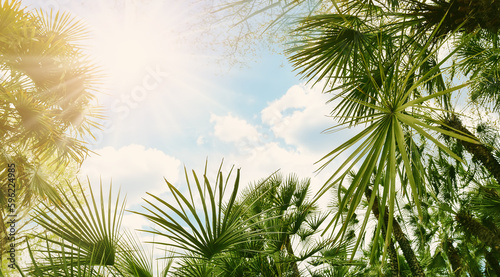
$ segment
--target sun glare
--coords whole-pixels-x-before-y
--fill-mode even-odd
[[[100,18],[98,26],[94,31],[95,40],[93,44],[98,62],[103,69],[107,78],[107,82],[114,88],[124,87],[140,80],[148,69],[159,64],[164,64],[166,60],[179,55],[174,51],[176,37],[170,33],[167,26],[161,20],[158,16],[140,14],[132,6],[121,12],[111,10]]]
[[[118,75],[125,79],[133,76],[140,69],[144,67],[156,57],[162,54],[157,48],[156,43],[153,39],[153,34],[149,34],[147,27],[141,28],[137,26],[116,26],[111,30],[107,31],[107,36],[102,38],[100,47],[102,52],[100,55],[102,57],[105,67],[112,72],[113,75]]]
[[[207,30],[213,27],[203,24],[207,19],[205,6],[190,5],[190,1],[164,0],[129,0],[121,1],[99,1],[99,8],[92,9],[87,18],[92,28],[92,39],[90,45],[97,63],[103,70],[105,76],[102,90],[105,95],[99,99],[101,104],[106,107],[107,125],[101,133],[112,141],[112,136],[121,134],[118,129],[128,130],[137,122],[160,122],[154,127],[159,137],[170,135],[173,130],[180,132],[185,126],[180,126],[178,116],[193,117],[195,113],[203,113],[208,105],[219,105],[207,91],[223,91],[213,81],[213,69],[216,65],[210,51],[205,51],[205,36],[211,35]]]

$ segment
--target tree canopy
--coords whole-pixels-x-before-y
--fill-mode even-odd
[[[27,213],[41,201],[57,194],[56,185],[66,185],[64,178],[73,178],[76,170],[88,153],[88,138],[91,137],[90,129],[97,126],[96,119],[101,116],[95,106],[95,92],[99,79],[98,71],[84,52],[81,43],[87,34],[82,23],[74,19],[70,14],[53,11],[30,11],[23,7],[19,1],[1,1],[0,6],[0,138],[2,146],[0,150],[0,190],[1,242],[0,253],[4,254],[8,244],[6,231],[12,215],[16,214],[17,232],[28,219]]]

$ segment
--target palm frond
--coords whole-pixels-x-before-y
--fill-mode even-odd
[[[170,201],[154,195],[149,194],[158,204],[149,200],[145,200],[150,207],[144,207],[149,213],[136,213],[142,215],[158,226],[161,230],[142,230],[167,239],[167,242],[157,242],[157,244],[175,248],[208,260],[219,254],[232,250],[245,251],[242,247],[247,240],[259,239],[261,232],[251,228],[259,223],[251,221],[260,215],[243,219],[243,215],[248,212],[249,205],[237,205],[236,200],[239,187],[240,170],[238,169],[227,204],[223,202],[225,194],[229,187],[229,179],[231,171],[225,181],[220,168],[217,174],[215,185],[211,185],[205,168],[202,183],[193,170],[194,186],[188,176],[187,169],[185,173],[188,192],[187,197],[175,186],[166,180],[167,185],[174,199]],[[247,204],[249,200],[242,201]]]
[[[42,204],[43,209],[36,209],[37,213],[33,220],[56,237],[39,237],[52,246],[43,252],[51,259],[50,263],[44,267],[39,266],[37,270],[52,272],[58,268],[63,268],[69,265],[76,267],[81,264],[85,265],[114,266],[115,264],[120,237],[119,232],[124,209],[124,201],[120,204],[119,193],[115,200],[112,196],[112,186],[110,186],[109,195],[106,201],[101,187],[99,198],[96,198],[89,184],[90,201],[85,198],[81,200],[78,194],[85,195],[82,184],[78,181],[78,193],[69,185],[70,191],[69,195],[60,190],[62,195],[51,201],[60,204],[54,207],[50,207],[46,204]]]

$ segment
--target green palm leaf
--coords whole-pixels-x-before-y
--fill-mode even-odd
[[[122,275],[126,276],[145,277],[153,277],[153,250],[150,254],[146,253],[144,247],[139,243],[137,238],[133,236],[131,232],[126,232],[124,238],[122,238],[122,242],[119,246],[118,253],[118,259],[117,266]]]
[[[85,257],[81,256],[81,252],[65,249],[63,245],[61,255],[54,256],[50,250],[52,246],[47,239],[45,242],[46,255],[42,255],[42,263],[39,255],[41,251],[33,250],[28,242],[28,250],[32,263],[31,268],[29,271],[29,276],[42,277],[48,276],[55,277],[67,277],[71,276],[80,277],[105,277],[107,273],[106,269],[102,267],[96,267],[87,261]],[[26,276],[23,271],[18,268],[22,277]]]
[[[77,267],[82,264],[92,266],[115,266],[118,244],[120,238],[119,231],[124,209],[124,201],[120,204],[119,193],[116,199],[112,199],[111,185],[106,205],[102,185],[98,201],[89,185],[90,201],[85,198],[82,201],[80,195],[85,195],[82,185],[78,182],[79,191],[77,193],[71,186],[69,194],[61,190],[61,195],[51,201],[59,204],[54,207],[50,207],[45,204],[42,205],[44,210],[38,208],[34,221],[56,237],[39,237],[51,246],[44,252],[46,257],[49,257],[50,263],[32,268],[34,270],[52,272],[68,266]]]
[[[176,202],[168,201],[157,196],[149,194],[157,203],[145,199],[150,207],[144,207],[149,213],[136,213],[142,215],[162,229],[148,230],[144,231],[166,238],[169,242],[157,242],[157,244],[175,248],[186,252],[198,257],[209,260],[222,253],[232,250],[245,251],[243,246],[248,240],[259,239],[263,232],[251,227],[260,223],[251,221],[259,215],[248,218],[243,218],[244,214],[248,212],[249,205],[236,205],[236,199],[239,187],[240,172],[238,168],[233,185],[229,186],[229,176],[224,180],[221,170],[218,171],[216,181],[213,186],[207,177],[205,168],[202,183],[193,170],[194,186],[185,169],[185,173],[188,192],[187,196],[167,180],[166,183]],[[223,202],[226,190],[233,187],[227,203]],[[242,202],[248,204],[248,199]]]

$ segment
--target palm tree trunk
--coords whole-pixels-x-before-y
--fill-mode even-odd
[[[405,258],[412,272],[413,276],[423,277],[425,274],[422,268],[411,247],[410,243],[402,231],[402,230],[397,221],[394,221],[393,226],[393,233],[401,248]]]
[[[497,182],[500,184],[500,164],[495,158],[492,153],[492,151],[482,144],[476,144],[460,140],[458,140],[470,154],[472,154],[474,158],[480,161],[486,169],[490,172]],[[479,141],[462,123],[456,116],[452,116],[452,118],[448,119],[444,122],[446,126],[455,129],[451,131],[453,131],[460,134],[464,134]]]
[[[389,242],[388,250],[389,258],[391,262],[391,270],[392,276],[399,277],[401,276],[400,271],[398,258],[398,254],[395,248],[394,243],[391,236],[391,238]],[[387,232],[385,228],[383,228],[382,232],[385,239]]]
[[[400,272],[398,259],[398,255],[393,242],[392,237],[391,237],[389,242],[388,251],[389,258],[390,262],[391,273],[395,276],[399,277],[400,275],[401,277]],[[374,203],[372,207],[372,212],[375,217],[379,220],[379,212],[378,199],[375,199]],[[370,200],[372,191],[371,190],[367,188],[365,191],[365,198],[366,196],[368,203]],[[382,229],[382,233],[385,239],[387,233],[386,230],[385,226],[387,225],[388,220],[389,219],[385,220],[385,225]],[[387,213],[384,217],[385,219],[386,215],[388,217]]]
[[[461,274],[463,269],[462,262],[462,260],[457,250],[453,245],[452,241],[448,238],[444,243],[444,248],[447,256],[452,266],[452,269],[454,273],[454,276],[462,276]]]
[[[393,234],[400,247],[407,262],[411,270],[413,276],[423,277],[425,274],[413,250],[412,250],[410,242],[409,242],[396,219],[393,217]],[[374,203],[372,207],[372,212],[377,213],[376,217],[379,218],[379,214],[378,197],[375,196]],[[387,226],[389,218],[389,212],[387,207],[385,207],[384,220],[385,226]],[[365,196],[370,199],[372,191],[368,187],[365,191]],[[393,267],[391,264],[391,269]]]
[[[455,217],[459,225],[463,227],[467,231],[475,236],[485,244],[493,248],[498,252],[500,249],[500,239],[495,233],[485,226],[471,215],[464,211],[459,211]]]
[[[500,269],[499,260],[495,257],[493,253],[489,251],[487,251],[485,255],[485,258],[489,266],[493,271],[496,275],[500,277]]]
[[[295,259],[295,254],[294,256],[293,250],[291,244],[290,236],[288,234],[286,237],[285,243],[285,247],[287,251],[287,252],[291,259]],[[297,262],[295,260],[291,262],[291,264],[293,272],[293,277],[301,277],[300,272],[298,268]]]

